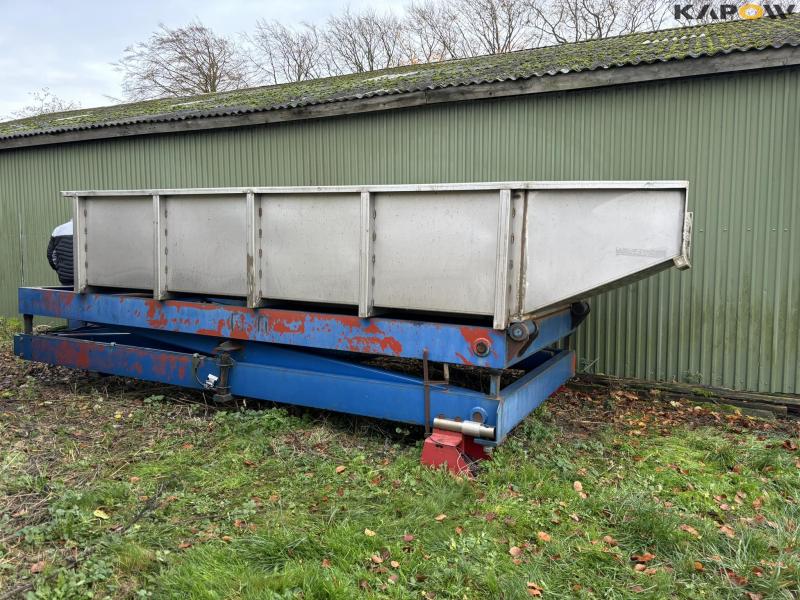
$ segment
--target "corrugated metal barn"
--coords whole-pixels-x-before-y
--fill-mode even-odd
[[[69,218],[69,203],[59,195],[60,190],[246,186],[385,184],[519,180],[689,179],[690,205],[695,214],[693,270],[669,272],[593,299],[593,312],[575,340],[583,368],[591,372],[782,393],[800,393],[800,100],[800,17],[706,25],[477,58],[177,100],[172,99],[54,114],[0,124],[0,224],[2,235],[0,314],[16,314],[16,286],[56,283],[44,254],[51,228]]]

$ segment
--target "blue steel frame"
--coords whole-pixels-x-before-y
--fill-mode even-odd
[[[429,383],[431,417],[471,421],[476,412],[482,415],[485,425],[495,428],[495,439],[483,443],[496,445],[523,419],[574,374],[574,352],[547,348],[575,330],[569,309],[536,320],[539,335],[529,343],[514,342],[503,332],[480,326],[381,318],[361,319],[353,316],[267,308],[255,309],[218,303],[175,300],[160,302],[134,295],[78,294],[68,290],[49,288],[20,288],[20,313],[86,322],[94,325],[45,335],[19,334],[13,342],[16,355],[30,360],[200,389],[209,375],[220,376],[220,362],[216,348],[224,340],[235,340],[236,346],[230,353],[235,365],[230,371],[230,392],[234,395],[361,415],[425,426],[424,382],[421,378],[360,364],[359,360],[375,355],[421,359],[427,350],[428,360],[498,369],[515,366],[527,372],[512,384],[488,394],[445,383]]]

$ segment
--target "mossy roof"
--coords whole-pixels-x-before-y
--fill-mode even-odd
[[[196,119],[285,109],[453,87],[528,79],[577,72],[688,59],[742,51],[751,51],[800,45],[800,14],[783,19],[763,18],[757,20],[724,22],[621,36],[472,58],[413,65],[377,71],[189,97],[163,99],[55,113],[0,123],[0,140],[29,136],[141,123]]]

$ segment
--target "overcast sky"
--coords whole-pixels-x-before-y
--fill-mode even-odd
[[[219,33],[234,34],[252,30],[254,21],[260,18],[277,19],[288,24],[304,21],[323,22],[331,12],[338,12],[348,5],[355,9],[369,5],[381,9],[401,7],[403,3],[396,0],[199,0],[60,0],[0,0],[0,118],[31,103],[29,93],[47,86],[57,97],[79,102],[83,108],[111,104],[121,96],[120,77],[109,63],[120,58],[126,46],[145,39],[161,23],[171,27],[181,26],[196,17]]]

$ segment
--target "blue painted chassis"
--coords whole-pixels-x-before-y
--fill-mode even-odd
[[[526,372],[509,386],[486,393],[442,383],[430,383],[430,416],[472,421],[475,412],[482,414],[486,425],[495,427],[496,439],[480,441],[488,445],[499,444],[514,427],[574,374],[575,357],[571,351],[549,349],[575,329],[569,309],[536,320],[539,335],[531,342],[514,342],[505,333],[483,326],[383,318],[362,319],[345,315],[269,308],[255,309],[217,302],[177,300],[158,301],[129,294],[79,294],[59,288],[19,288],[19,313],[64,319],[92,324],[45,335],[28,333],[15,336],[14,352],[24,359],[200,389],[209,375],[220,376],[220,365],[214,349],[224,340],[234,340],[238,349],[229,352],[236,365],[230,370],[230,392],[234,395],[380,418],[425,426],[424,381],[418,377],[360,364],[365,359],[381,356],[421,359],[426,351],[431,361],[499,370],[512,367]],[[484,355],[478,341],[489,347]]]

